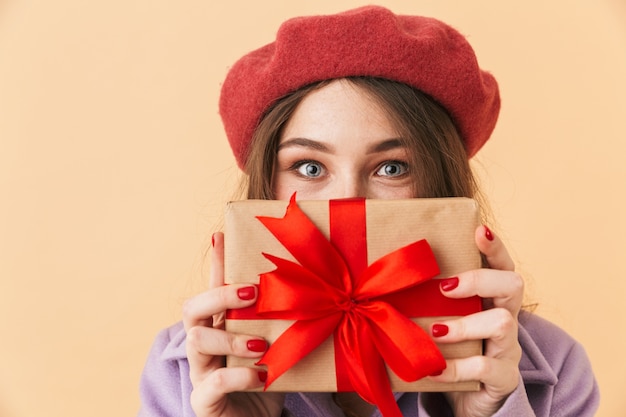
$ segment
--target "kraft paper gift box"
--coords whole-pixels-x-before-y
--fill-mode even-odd
[[[434,309],[423,316],[411,316],[410,320],[425,330],[424,335],[431,341],[429,329],[433,322],[479,311],[481,302],[478,297],[455,301],[440,294],[437,279],[451,277],[461,272],[481,268],[481,257],[474,241],[475,230],[479,223],[478,207],[475,201],[467,198],[440,198],[435,199],[377,200],[349,200],[362,206],[360,214],[353,214],[351,207],[333,210],[329,201],[297,201],[297,206],[321,233],[326,241],[333,240],[332,233],[343,234],[343,243],[338,243],[345,252],[365,250],[366,266],[406,246],[425,239],[431,248],[439,270],[437,275],[412,288],[426,292],[417,298],[413,293],[406,296],[411,305],[434,304]],[[261,276],[276,270],[282,259],[300,264],[291,252],[302,251],[307,256],[319,256],[322,261],[313,264],[328,267],[323,255],[314,254],[316,241],[306,229],[297,224],[282,225],[282,233],[290,234],[288,249],[264,223],[273,224],[286,218],[287,201],[263,200],[247,200],[228,203],[225,214],[225,284],[259,282]],[[297,353],[305,355],[266,387],[267,391],[288,392],[329,392],[358,390],[345,385],[345,364],[337,364],[337,341],[334,333],[308,353]],[[268,318],[257,311],[265,290],[261,284],[257,304],[248,309],[228,310],[226,318],[226,329],[231,332],[260,336],[269,342],[271,350],[283,334],[283,352],[298,351],[301,343],[294,340],[295,346],[289,347],[288,329],[298,321],[278,318]],[[437,383],[425,377],[412,382],[403,380],[387,367],[391,390],[403,392],[468,391],[479,389],[479,382]],[[481,355],[482,341],[468,341],[454,344],[435,344],[445,359]],[[255,367],[255,359],[227,357],[227,366]],[[277,302],[280,306],[290,303],[289,291],[283,291],[283,295],[266,297],[268,303]],[[316,292],[307,293],[303,303],[312,306],[330,302],[314,300]],[[296,274],[295,281],[299,278],[308,286],[308,276]],[[370,371],[365,363],[363,372],[366,376]],[[345,259],[360,255],[342,254]],[[355,355],[343,355],[350,362]],[[412,276],[396,272],[392,276]],[[320,325],[313,325],[312,331],[319,330]],[[383,328],[384,334],[394,329]],[[385,282],[396,283],[394,277]],[[267,286],[274,285],[268,277]],[[356,346],[368,345],[359,341]],[[334,204],[346,200],[333,200]],[[296,204],[294,196],[290,204]],[[378,345],[371,348],[376,352]]]

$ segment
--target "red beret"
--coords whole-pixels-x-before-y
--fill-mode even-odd
[[[317,81],[352,76],[372,76],[402,82],[428,94],[446,108],[462,136],[469,157],[473,156],[487,140],[494,129],[500,106],[500,101],[497,83],[493,76],[479,68],[473,49],[458,31],[435,19],[417,16],[396,15],[387,9],[376,6],[367,6],[337,14],[294,18],[282,23],[275,41],[244,56],[231,67],[222,87],[220,99],[220,112],[228,139],[239,166],[244,167],[253,133],[266,110],[280,98],[302,87]]]

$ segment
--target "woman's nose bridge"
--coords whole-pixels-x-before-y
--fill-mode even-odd
[[[337,192],[341,194],[340,198],[367,197],[367,181],[357,174],[353,172],[344,172],[340,177],[336,179],[338,187]]]

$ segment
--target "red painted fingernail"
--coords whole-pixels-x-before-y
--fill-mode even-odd
[[[439,376],[443,374],[443,370],[438,370],[440,371],[436,371],[430,374],[430,376]]]
[[[267,350],[267,343],[265,340],[261,339],[252,339],[254,340],[249,340],[247,343],[247,347],[249,351],[256,352],[263,352]]]
[[[431,332],[432,332],[433,337],[441,337],[447,335],[449,331],[449,327],[447,325],[443,324],[433,324]]]
[[[494,237],[490,229],[486,226],[484,226],[485,230],[485,238],[486,236],[487,240],[492,241],[494,240]]]
[[[440,287],[443,291],[448,292],[446,291],[451,291],[458,287],[459,283],[459,281],[458,277],[451,277],[453,278],[442,279],[440,283]]]
[[[211,239],[211,244],[213,248],[215,245],[215,234],[212,234]]]
[[[265,372],[264,370],[262,371],[258,371],[258,375],[259,381],[265,383],[267,379],[268,374],[266,370]]]
[[[250,300],[255,298],[256,292],[255,287],[253,286],[247,286],[249,287],[238,288],[237,293],[238,297],[242,300]]]

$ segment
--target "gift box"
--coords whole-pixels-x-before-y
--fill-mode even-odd
[[[446,367],[442,358],[458,358],[482,354],[482,341],[470,341],[453,344],[436,344],[428,334],[433,322],[480,311],[481,302],[478,297],[456,300],[442,296],[437,280],[481,267],[481,257],[474,241],[475,230],[479,223],[478,206],[474,200],[465,198],[441,198],[437,199],[296,201],[295,196],[289,201],[248,200],[228,203],[225,214],[225,284],[258,282],[258,301],[253,307],[227,311],[226,328],[231,332],[261,336],[269,342],[270,348],[261,361],[236,357],[227,357],[227,366],[261,367],[268,370],[267,390],[283,392],[323,392],[356,391],[368,401],[379,403],[383,391],[421,392],[479,390],[479,382],[439,383],[423,377]]]

